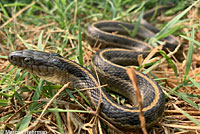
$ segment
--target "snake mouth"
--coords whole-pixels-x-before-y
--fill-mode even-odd
[[[24,59],[22,56],[22,52],[20,51],[17,51],[10,53],[8,57],[8,59],[10,63],[19,67],[21,67],[23,62],[21,62],[25,60]]]

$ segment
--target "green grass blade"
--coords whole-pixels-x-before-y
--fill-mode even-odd
[[[34,113],[32,112],[44,106],[45,104],[46,106],[46,102],[44,102],[40,103],[38,105],[38,102],[36,106],[36,103],[33,108],[33,104],[31,108],[31,113]],[[37,102],[37,101],[36,100],[36,102]]]
[[[198,110],[200,110],[200,106],[196,103],[189,99],[189,97],[192,97],[187,95],[189,94],[187,94],[183,93],[174,91],[174,92],[178,97],[182,99],[193,107],[197,109]]]
[[[2,90],[0,93],[1,96],[8,97],[13,97],[13,94],[11,93],[12,94],[2,93]],[[3,101],[3,103],[4,103],[4,102]]]
[[[78,58],[79,64],[83,66],[83,57],[82,44],[82,39],[81,34],[82,30],[81,29],[80,22],[79,20],[78,31],[79,29],[78,38]]]
[[[33,50],[32,46],[30,44],[26,43],[24,39],[19,36],[21,35],[17,34],[17,36],[22,42],[26,47],[28,49]]]
[[[155,67],[153,65],[143,71],[144,74],[148,73],[150,69],[151,70]],[[161,60],[157,60],[159,61],[154,62],[155,65],[161,62]]]
[[[189,48],[187,56],[186,66],[184,76],[184,83],[186,80],[187,76],[189,73],[192,62],[192,59],[194,47],[194,42],[192,41],[190,41],[189,46]],[[193,27],[191,35],[191,39],[194,40],[194,34],[195,32]]]
[[[0,58],[3,59],[8,59],[8,56],[1,56],[0,54]]]
[[[200,84],[190,77],[188,75],[188,78],[194,85],[195,86],[200,90]]]
[[[58,111],[56,110],[54,112],[56,116],[56,120],[58,127],[59,132],[62,134],[64,134],[64,131],[62,127],[62,123],[61,118]],[[55,101],[56,102],[54,99],[54,105],[56,105]],[[55,110],[56,108],[57,110],[57,106],[55,106]]]
[[[8,105],[9,101],[8,100],[4,100],[0,99],[0,106],[8,106],[9,104]],[[0,95],[1,95],[1,94],[0,93]]]
[[[56,108],[48,108],[47,111],[50,112],[57,112],[55,111],[60,112],[72,112],[85,113],[90,113],[90,111],[80,110],[64,109]],[[34,113],[42,112],[42,110],[36,110],[38,111],[34,111]]]
[[[165,58],[168,63],[172,68],[177,78],[178,76],[178,72],[175,64],[174,63],[170,58],[170,56],[169,58],[165,51],[161,50],[160,49],[160,54]]]
[[[15,92],[14,96],[15,95],[16,100],[18,100],[20,104],[24,105],[24,104],[23,100],[18,92]]]
[[[38,86],[35,90],[34,94],[32,98],[32,101],[36,101],[30,105],[30,111],[32,111],[36,109],[34,108],[38,105],[37,100],[39,99],[41,92],[43,86],[44,80],[41,80],[38,85]]]
[[[126,27],[122,25],[119,25],[125,30],[126,30],[131,37],[135,37],[137,34],[138,30],[140,26],[140,23],[142,19],[144,13],[144,9],[142,9],[142,11],[140,13],[139,17],[136,22],[134,26],[134,28],[135,29],[131,30]]]
[[[194,39],[187,37],[183,35],[179,35],[189,41],[193,42],[200,47],[200,42],[199,42]]]
[[[140,26],[140,23],[142,19],[144,12],[144,7],[140,13],[138,20],[137,20],[134,28],[131,34],[132,37],[135,37],[137,33]]]
[[[91,105],[89,100],[86,98],[84,94],[77,89],[75,89],[84,100],[85,100],[88,105]]]
[[[176,109],[182,113],[184,116],[185,114],[185,118],[186,117],[192,121],[194,123],[199,126],[200,126],[200,122],[194,118],[192,117],[187,113],[174,104],[175,109]]]
[[[7,114],[9,115],[5,115],[0,118],[0,122],[2,122],[14,114]],[[2,128],[2,127],[1,126],[1,128]]]
[[[16,70],[14,81],[19,81],[17,80],[21,77],[20,76],[21,69],[17,69],[17,72]]]
[[[86,109],[82,104],[78,102],[74,96],[72,94],[68,88],[65,89],[65,90],[70,97],[78,104],[84,109]]]
[[[117,13],[116,8],[117,7],[115,7],[113,2],[109,0],[108,1],[109,5],[110,4],[112,11],[112,18],[115,18],[116,16],[116,11]]]
[[[17,3],[5,4],[4,7],[13,7],[22,6],[26,6],[28,4],[23,3],[19,3],[15,2]]]
[[[2,11],[5,18],[8,19],[10,18],[5,8],[3,7],[6,5],[2,5],[1,1],[0,3],[0,7]]]
[[[157,40],[162,39],[172,34],[176,31],[181,28],[182,25],[178,25],[178,26],[172,28],[167,31],[161,35],[156,39],[159,39]]]
[[[44,49],[42,45],[42,39],[44,30],[43,32],[42,30],[38,39],[38,43],[37,46],[39,51],[43,51],[43,49]]]
[[[182,87],[186,85],[186,83],[191,82],[188,80],[187,79],[185,83],[181,83],[177,85],[177,86],[170,90],[169,94],[171,95],[172,93],[176,93],[176,91],[180,89]]]
[[[32,118],[32,115],[30,114],[26,114],[20,124],[18,131],[21,131],[27,128],[29,125]]]
[[[183,10],[187,7],[188,3],[188,1],[181,1],[177,3],[178,5],[174,7],[173,7],[167,11],[166,10],[165,15],[170,16],[168,15],[172,15],[179,11]]]
[[[42,89],[42,87],[44,80],[41,80],[39,83],[38,87],[36,88],[33,98],[32,96],[32,101],[38,100]]]

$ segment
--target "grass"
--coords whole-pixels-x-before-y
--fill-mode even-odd
[[[54,85],[38,78],[26,72],[16,68],[10,65],[7,60],[7,55],[13,51],[23,49],[32,49],[58,53],[71,59],[86,67],[89,66],[92,56],[98,48],[92,47],[89,45],[84,35],[87,27],[90,23],[99,20],[119,20],[139,23],[135,15],[141,16],[143,12],[161,4],[164,4],[169,1],[158,2],[157,0],[140,2],[128,0],[109,0],[102,2],[93,0],[87,1],[46,0],[42,1],[20,0],[12,2],[2,0],[0,3],[0,61],[1,65],[0,70],[0,126],[0,130],[13,130],[20,131],[32,125],[38,118],[41,114],[44,108],[60,89],[61,85]],[[149,68],[145,70],[155,78],[163,89],[166,95],[166,106],[165,115],[159,126],[151,129],[148,133],[200,133],[200,100],[200,88],[199,77],[200,73],[198,56],[199,58],[199,25],[197,13],[198,9],[199,1],[193,2],[185,0],[179,1],[170,0],[176,5],[165,13],[170,16],[153,17],[150,22],[163,30],[150,40],[151,44],[158,43],[159,39],[173,33],[180,39],[181,43],[186,45],[183,49],[183,63],[178,62],[174,56],[168,56],[164,51],[160,52],[163,56],[163,62],[157,61],[154,69]],[[91,122],[94,121],[90,113],[93,111],[88,110],[88,105],[84,104],[80,98],[87,100],[79,90],[77,95],[66,88],[65,93],[61,92],[59,96],[65,96],[60,100],[59,98],[52,100],[52,104],[45,112],[41,119],[40,125],[34,128],[38,130],[46,131],[50,133],[65,133],[71,129],[75,130],[74,124],[78,125],[76,127],[84,126],[85,130],[80,133],[89,133],[92,129]],[[108,128],[102,123],[96,126],[99,132],[110,133]],[[75,119],[71,121],[72,127],[68,126],[70,121],[68,117],[70,115]],[[73,108],[70,104],[73,103]],[[163,22],[166,24],[164,27]],[[66,115],[65,113],[71,113]]]

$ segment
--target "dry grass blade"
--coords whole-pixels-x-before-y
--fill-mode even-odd
[[[200,126],[188,126],[180,125],[172,124],[168,124],[162,123],[163,126],[175,128],[187,129],[196,130],[200,130]]]
[[[144,134],[147,134],[147,131],[145,125],[146,127],[146,123],[145,118],[142,111],[142,99],[141,94],[138,87],[137,83],[137,79],[136,75],[135,70],[132,66],[131,68],[127,68],[126,71],[129,77],[132,82],[133,86],[135,90],[136,97],[138,102],[139,110],[140,111],[139,114],[139,118],[141,122],[141,128]]]

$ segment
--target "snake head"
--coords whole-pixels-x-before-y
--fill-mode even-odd
[[[60,75],[54,75],[61,73],[60,69],[59,69],[62,64],[62,60],[56,57],[62,57],[58,54],[54,53],[49,53],[40,51],[26,50],[22,50],[20,51],[16,51],[9,54],[8,59],[10,63],[27,71],[48,81],[55,83],[58,83],[56,78],[55,77]],[[55,80],[56,79],[56,82]]]
[[[41,68],[38,69],[42,69],[42,67],[49,66],[49,67],[54,66],[53,62],[54,63],[60,62],[54,57],[62,57],[58,54],[54,53],[49,53],[40,51],[26,50],[22,50],[20,51],[16,51],[9,54],[8,59],[10,63],[14,65],[22,68],[27,70],[34,69],[35,69],[36,66]]]

